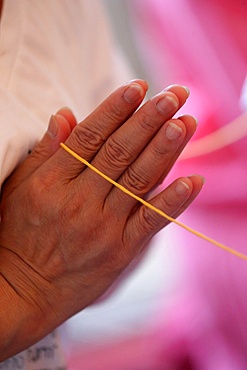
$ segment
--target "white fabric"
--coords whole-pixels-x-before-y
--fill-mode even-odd
[[[123,70],[123,65],[116,53],[112,53],[112,47],[100,2],[92,0],[52,0],[20,0],[5,0],[0,25],[0,104],[1,126],[0,167],[1,182],[41,136],[47,126],[50,115],[63,106],[69,106],[80,120],[87,114],[110,92],[121,83],[126,82],[127,72]]]
[[[50,116],[63,106],[69,106],[80,121],[115,88],[131,77],[117,50],[113,48],[112,40],[109,35],[100,1],[89,0],[20,0],[5,0],[0,25],[0,115],[1,119],[0,154],[0,180],[1,184],[45,132]],[[12,370],[17,369],[33,370],[44,369],[64,369],[65,365],[62,353],[58,334],[52,334],[30,349],[0,364],[0,369]],[[52,355],[49,349],[53,349]]]

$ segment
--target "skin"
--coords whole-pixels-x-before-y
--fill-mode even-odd
[[[166,176],[196,129],[196,120],[191,116],[183,116],[176,119],[172,118],[188,97],[188,92],[181,86],[172,86],[149,100],[138,110],[148,88],[145,81],[135,80],[117,89],[90,115],[78,125],[69,109],[62,109],[51,119],[48,131],[35,149],[6,182],[2,190],[0,236],[0,328],[0,362],[35,343],[67,319],[99,298],[107,290],[126,268],[143,250],[152,236],[167,225],[168,221],[111,185],[58,146],[61,141],[100,170],[139,196],[147,198],[150,193]],[[203,178],[197,175],[177,179],[163,191],[150,199],[150,203],[176,218],[191,204],[202,188]]]
[[[3,0],[0,0],[0,19],[1,17],[2,10],[3,4]]]

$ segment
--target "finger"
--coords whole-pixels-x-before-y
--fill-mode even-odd
[[[184,99],[180,100],[177,95],[169,91],[164,91],[151,99],[147,102],[121,127],[110,137],[92,162],[94,166],[115,180],[119,178],[129,165],[139,156],[162,126],[169,118],[171,118],[185,101]],[[97,184],[95,184],[98,193],[105,195],[109,192],[111,185],[98,178]],[[181,85],[178,89],[180,92],[179,97],[188,94]],[[91,173],[87,176],[90,176],[91,181],[94,181],[95,175]]]
[[[199,175],[190,175],[192,176],[188,176],[188,177],[191,181],[193,185],[193,192],[188,200],[180,207],[178,211],[173,214],[173,218],[175,218],[175,219],[183,213],[195,199],[200,192],[205,182],[205,178],[203,176]]]
[[[177,119],[173,119],[167,121],[143,152],[127,169],[118,181],[123,186],[136,195],[142,197],[149,193],[156,184],[164,170],[166,166],[170,164],[171,159],[177,151],[183,141],[186,134],[186,127],[183,122]],[[116,204],[116,201],[120,201],[122,205],[121,207],[117,209],[117,213],[128,213],[135,203],[136,201],[125,193],[119,193],[118,189],[114,188],[110,193],[107,199],[107,203],[110,208]]]
[[[69,124],[71,131],[74,129],[77,124],[77,121],[73,113],[70,109],[71,108],[66,107],[62,107],[57,111],[56,115],[60,115],[64,117],[67,121]],[[67,137],[66,138],[67,140]]]
[[[170,217],[175,218],[185,210],[193,201],[199,193],[203,185],[203,178],[200,176],[193,176],[191,177],[186,177],[175,180],[171,185],[150,201],[150,204],[161,210]],[[132,250],[136,248],[139,249],[138,245],[142,245],[150,239],[157,232],[170,223],[171,222],[144,205],[141,205],[128,220],[126,224],[125,235],[125,242],[126,248]],[[134,239],[130,236],[134,234]]]
[[[66,142],[67,146],[79,155],[88,161],[91,161],[111,134],[129,118],[134,113],[141,103],[145,95],[148,88],[147,83],[142,80],[133,80],[115,91],[86,118],[79,124],[75,128],[72,134]],[[82,170],[85,166],[72,157],[62,149],[57,157],[57,166],[67,176],[74,177],[81,173]]]
[[[190,91],[188,87],[187,86],[183,86],[176,84],[174,84],[167,87],[166,87],[164,91],[169,91],[175,94],[178,98],[179,99],[179,103],[180,107],[183,105],[188,98],[190,94]],[[182,86],[182,90],[181,88]]]
[[[190,115],[183,115],[178,117],[179,120],[183,122],[186,127],[186,133],[184,139],[178,149],[171,158],[169,163],[164,167],[164,170],[162,174],[156,184],[157,185],[161,185],[164,180],[177,160],[180,155],[187,144],[194,134],[196,130],[197,126],[197,119],[194,117]]]
[[[60,146],[60,143],[65,141],[71,133],[72,128],[75,127],[76,122],[75,118],[73,114],[68,108],[63,108],[57,112],[57,114],[51,117],[48,128],[46,132],[41,140],[34,149],[18,168],[15,171],[12,176],[12,182],[15,188],[36,170],[45,162],[57,151]],[[11,191],[13,190],[11,187]]]
[[[53,155],[60,147],[60,143],[65,141],[71,133],[74,123],[75,119],[72,113],[64,108],[63,108],[50,118],[49,126],[47,130],[40,142],[36,145],[34,149],[31,153],[28,158],[28,165],[25,167],[29,167],[30,171],[34,170],[37,168]]]

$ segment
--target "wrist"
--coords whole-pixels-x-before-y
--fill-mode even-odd
[[[48,324],[56,321],[51,317],[52,313],[52,309],[48,310],[47,306],[44,304],[45,298],[41,292],[45,292],[44,286],[44,282],[40,280],[32,269],[13,252],[0,247],[0,328],[0,362],[27,348],[38,341],[55,328]]]

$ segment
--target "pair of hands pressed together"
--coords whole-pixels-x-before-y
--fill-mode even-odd
[[[142,250],[148,240],[169,222],[110,184],[74,158],[58,145],[62,142],[101,171],[140,197],[145,197],[164,179],[196,129],[196,120],[191,116],[185,115],[176,119],[172,118],[188,97],[188,92],[184,87],[176,85],[171,86],[149,100],[138,110],[148,88],[145,81],[134,80],[116,90],[93,112],[78,125],[71,111],[64,108],[51,118],[48,130],[39,144],[21,165],[17,168],[6,182],[2,190],[0,237],[0,328],[0,362],[36,342],[74,314],[89,305],[102,295],[121,273]],[[199,174],[175,180],[171,185],[150,200],[151,204],[175,218],[189,206],[201,190],[203,179]]]

